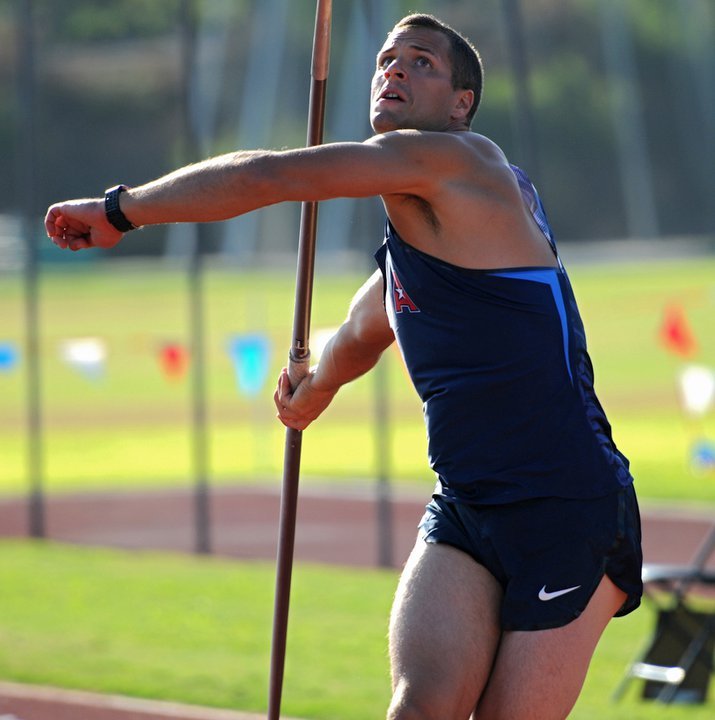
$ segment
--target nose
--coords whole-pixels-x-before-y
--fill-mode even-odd
[[[405,73],[396,58],[384,69],[384,75],[385,79],[389,79],[393,75],[399,79],[403,79],[405,77]]]

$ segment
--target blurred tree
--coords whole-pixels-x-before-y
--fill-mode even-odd
[[[174,167],[181,160],[179,0],[36,0],[37,89],[39,156],[38,215],[54,198],[95,193],[113,182],[138,183]],[[522,3],[524,60],[530,69],[526,87],[532,104],[534,148],[520,149],[516,128],[517,94],[510,66],[503,0],[482,0],[476,12],[474,0],[384,0],[379,17],[386,33],[391,22],[410,10],[434,12],[467,34],[478,45],[486,66],[485,96],[474,129],[495,139],[515,162],[529,165],[528,154],[539,157],[538,179],[560,239],[622,237],[627,234],[626,206],[619,182],[618,148],[609,106],[609,92],[597,0],[531,0]],[[715,234],[715,11],[712,0],[622,0],[632,41],[634,75],[643,104],[644,138],[651,161],[659,228],[664,235]],[[236,144],[238,118],[251,112],[247,68],[255,73],[270,65],[254,58],[258,2],[199,0],[205,54],[213,63],[212,152],[227,151]],[[314,11],[313,0],[286,0],[290,20],[283,48],[269,44],[260,50],[271,57],[282,52],[277,111],[264,121],[272,128],[266,144],[276,148],[304,143],[310,49]],[[327,135],[343,136],[334,119],[345,116],[348,101],[358,115],[367,112],[368,87],[362,87],[383,33],[358,41],[355,17],[372,12],[370,0],[353,0],[335,4],[333,62],[339,80],[330,84]],[[12,5],[23,0],[0,0],[0,158],[0,212],[16,212],[21,204],[15,179],[18,163],[17,50]],[[164,236],[159,230],[143,234],[142,243],[129,243],[123,251],[156,250],[162,246],[147,240]],[[369,45],[365,60],[351,75],[347,57],[359,56],[356,43]],[[211,30],[227,38],[222,51]]]

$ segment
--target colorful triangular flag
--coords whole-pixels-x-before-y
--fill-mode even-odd
[[[67,339],[61,343],[60,352],[62,359],[71,367],[88,379],[97,380],[104,375],[107,355],[107,349],[104,340],[94,337]]]
[[[697,350],[697,343],[693,332],[687,319],[684,309],[680,305],[674,304],[666,307],[660,330],[660,339],[665,348],[671,352],[686,358],[693,357]]]
[[[715,470],[715,443],[706,439],[700,439],[693,444],[691,458],[691,465],[696,472],[709,472]]]
[[[159,363],[165,377],[171,381],[179,380],[185,376],[189,365],[190,356],[187,348],[180,343],[172,342],[167,342],[160,346],[158,356]]]
[[[259,334],[247,334],[230,337],[228,344],[228,351],[234,366],[238,390],[249,396],[255,396],[261,391],[268,377],[270,365],[271,346],[268,338]]]
[[[707,367],[696,365],[687,365],[679,374],[680,393],[684,409],[692,415],[704,415],[712,404],[715,397],[715,371]]]
[[[0,341],[0,373],[8,373],[15,369],[19,361],[19,351],[14,343],[7,341]]]

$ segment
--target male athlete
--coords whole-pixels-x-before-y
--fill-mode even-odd
[[[390,623],[390,652],[394,690],[389,719],[467,720],[547,720],[566,717],[577,699],[595,646],[611,617],[633,611],[641,596],[639,518],[627,461],[614,446],[607,421],[593,390],[593,376],[578,311],[537,193],[523,172],[510,165],[496,144],[469,129],[481,95],[482,73],[478,53],[464,38],[431,16],[411,15],[396,24],[378,55],[371,96],[371,123],[376,134],[365,141],[275,152],[236,152],[189,166],[138,188],[115,188],[103,199],[62,202],[48,209],[47,234],[62,248],[112,247],[126,230],[149,224],[221,220],[278,202],[381,195],[387,212],[386,240],[376,255],[380,268],[354,297],[347,319],[329,343],[319,363],[295,389],[283,371],[274,397],[281,421],[302,430],[323,411],[342,385],[370,370],[395,337],[425,409],[430,462],[438,481],[397,591]]]

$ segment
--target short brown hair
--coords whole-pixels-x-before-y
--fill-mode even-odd
[[[483,68],[479,53],[469,40],[445,23],[431,15],[417,13],[406,16],[397,23],[394,29],[408,27],[419,27],[434,30],[443,34],[449,40],[452,69],[452,85],[454,89],[467,89],[474,91],[474,101],[466,117],[469,126],[480,103],[483,85]]]

